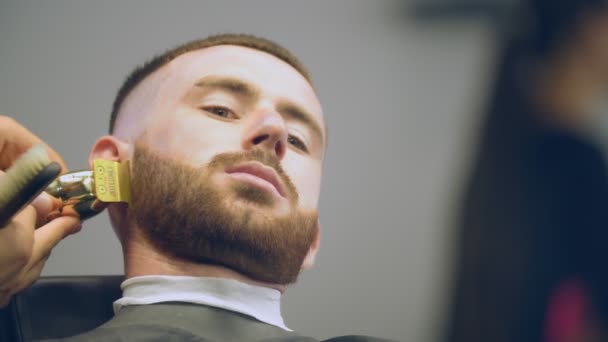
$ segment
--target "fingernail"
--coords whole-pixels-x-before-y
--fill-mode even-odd
[[[51,196],[43,192],[35,198],[32,202],[31,204],[35,207],[37,212],[40,213],[47,213],[53,210],[53,200]]]

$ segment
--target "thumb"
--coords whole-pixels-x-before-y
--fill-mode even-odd
[[[57,198],[52,196],[45,192],[43,192],[35,198],[30,204],[36,209],[37,219],[37,225],[39,226],[46,222],[48,215],[52,212],[61,208],[62,204],[61,200]]]
[[[64,238],[71,234],[75,233],[81,229],[81,223],[77,218],[66,216],[57,218],[42,226],[35,231],[34,243],[31,260],[30,264],[35,264],[48,256],[53,248]]]

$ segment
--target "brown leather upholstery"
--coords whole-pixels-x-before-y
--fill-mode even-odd
[[[120,284],[124,278],[120,276],[64,276],[42,277],[32,286],[14,297],[8,307],[0,310],[0,341],[28,342],[43,339],[67,337],[93,329],[113,317],[112,303],[121,296]]]

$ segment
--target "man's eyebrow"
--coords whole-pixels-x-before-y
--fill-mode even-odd
[[[202,88],[217,89],[225,90],[239,96],[247,98],[249,101],[253,102],[259,97],[259,93],[258,89],[251,85],[237,78],[225,76],[207,76],[195,82],[195,86]]]
[[[324,136],[323,131],[320,124],[315,120],[313,115],[304,109],[300,106],[290,101],[286,101],[284,100],[279,103],[277,107],[277,111],[283,115],[286,119],[289,118],[293,120],[299,121],[309,127],[318,140],[323,146],[324,142]]]

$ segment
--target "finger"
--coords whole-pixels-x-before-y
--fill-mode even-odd
[[[11,278],[23,268],[27,265],[30,260],[32,254],[34,243],[34,225],[36,218],[35,210],[32,206],[27,206],[11,220],[7,226],[0,230],[0,284],[4,284],[6,280]]]
[[[81,224],[79,220],[73,217],[59,217],[37,229],[35,232],[34,242],[30,264],[35,264],[49,255],[51,250],[65,237],[80,230]]]
[[[13,161],[32,147],[33,145],[41,143],[43,144],[51,160],[58,162],[61,166],[63,172],[67,171],[67,166],[59,154],[34,134],[10,117],[0,115],[0,169],[5,170],[12,165]]]
[[[15,215],[11,220],[8,225],[0,229],[0,244],[10,246],[10,250],[13,251],[18,247],[22,245],[24,241],[28,241],[33,235],[32,234],[35,228],[36,216],[36,211],[32,206],[28,205]],[[5,250],[6,249],[0,249],[0,258]]]
[[[51,197],[51,196],[43,192],[35,198],[30,204],[36,209],[37,216],[46,217],[54,208],[54,202]]]
[[[16,294],[25,289],[29,287],[38,280],[48,258],[46,257],[36,263],[32,265],[24,272],[19,276],[15,283],[11,284],[9,288],[9,296]]]
[[[12,296],[29,287],[39,278],[47,259],[46,257],[35,264],[27,268],[29,269],[24,269],[17,275],[16,275],[7,282],[1,283],[2,287],[0,290],[0,308],[7,306],[10,302]]]
[[[36,210],[32,205],[27,205],[15,214],[10,221],[8,226],[9,230],[22,231],[20,230],[26,229],[26,231],[31,231],[35,228],[36,216],[37,215]],[[3,228],[0,232],[2,232]]]
[[[59,210],[62,206],[62,201],[59,199],[44,192],[43,192],[33,200],[31,204],[36,210],[37,218],[37,227],[42,225],[48,221],[47,219],[50,213]]]
[[[64,173],[68,171],[68,166],[58,152],[55,151],[55,150],[45,143],[43,143],[46,150],[49,156],[50,160],[55,161],[60,164],[61,168],[61,173]]]

